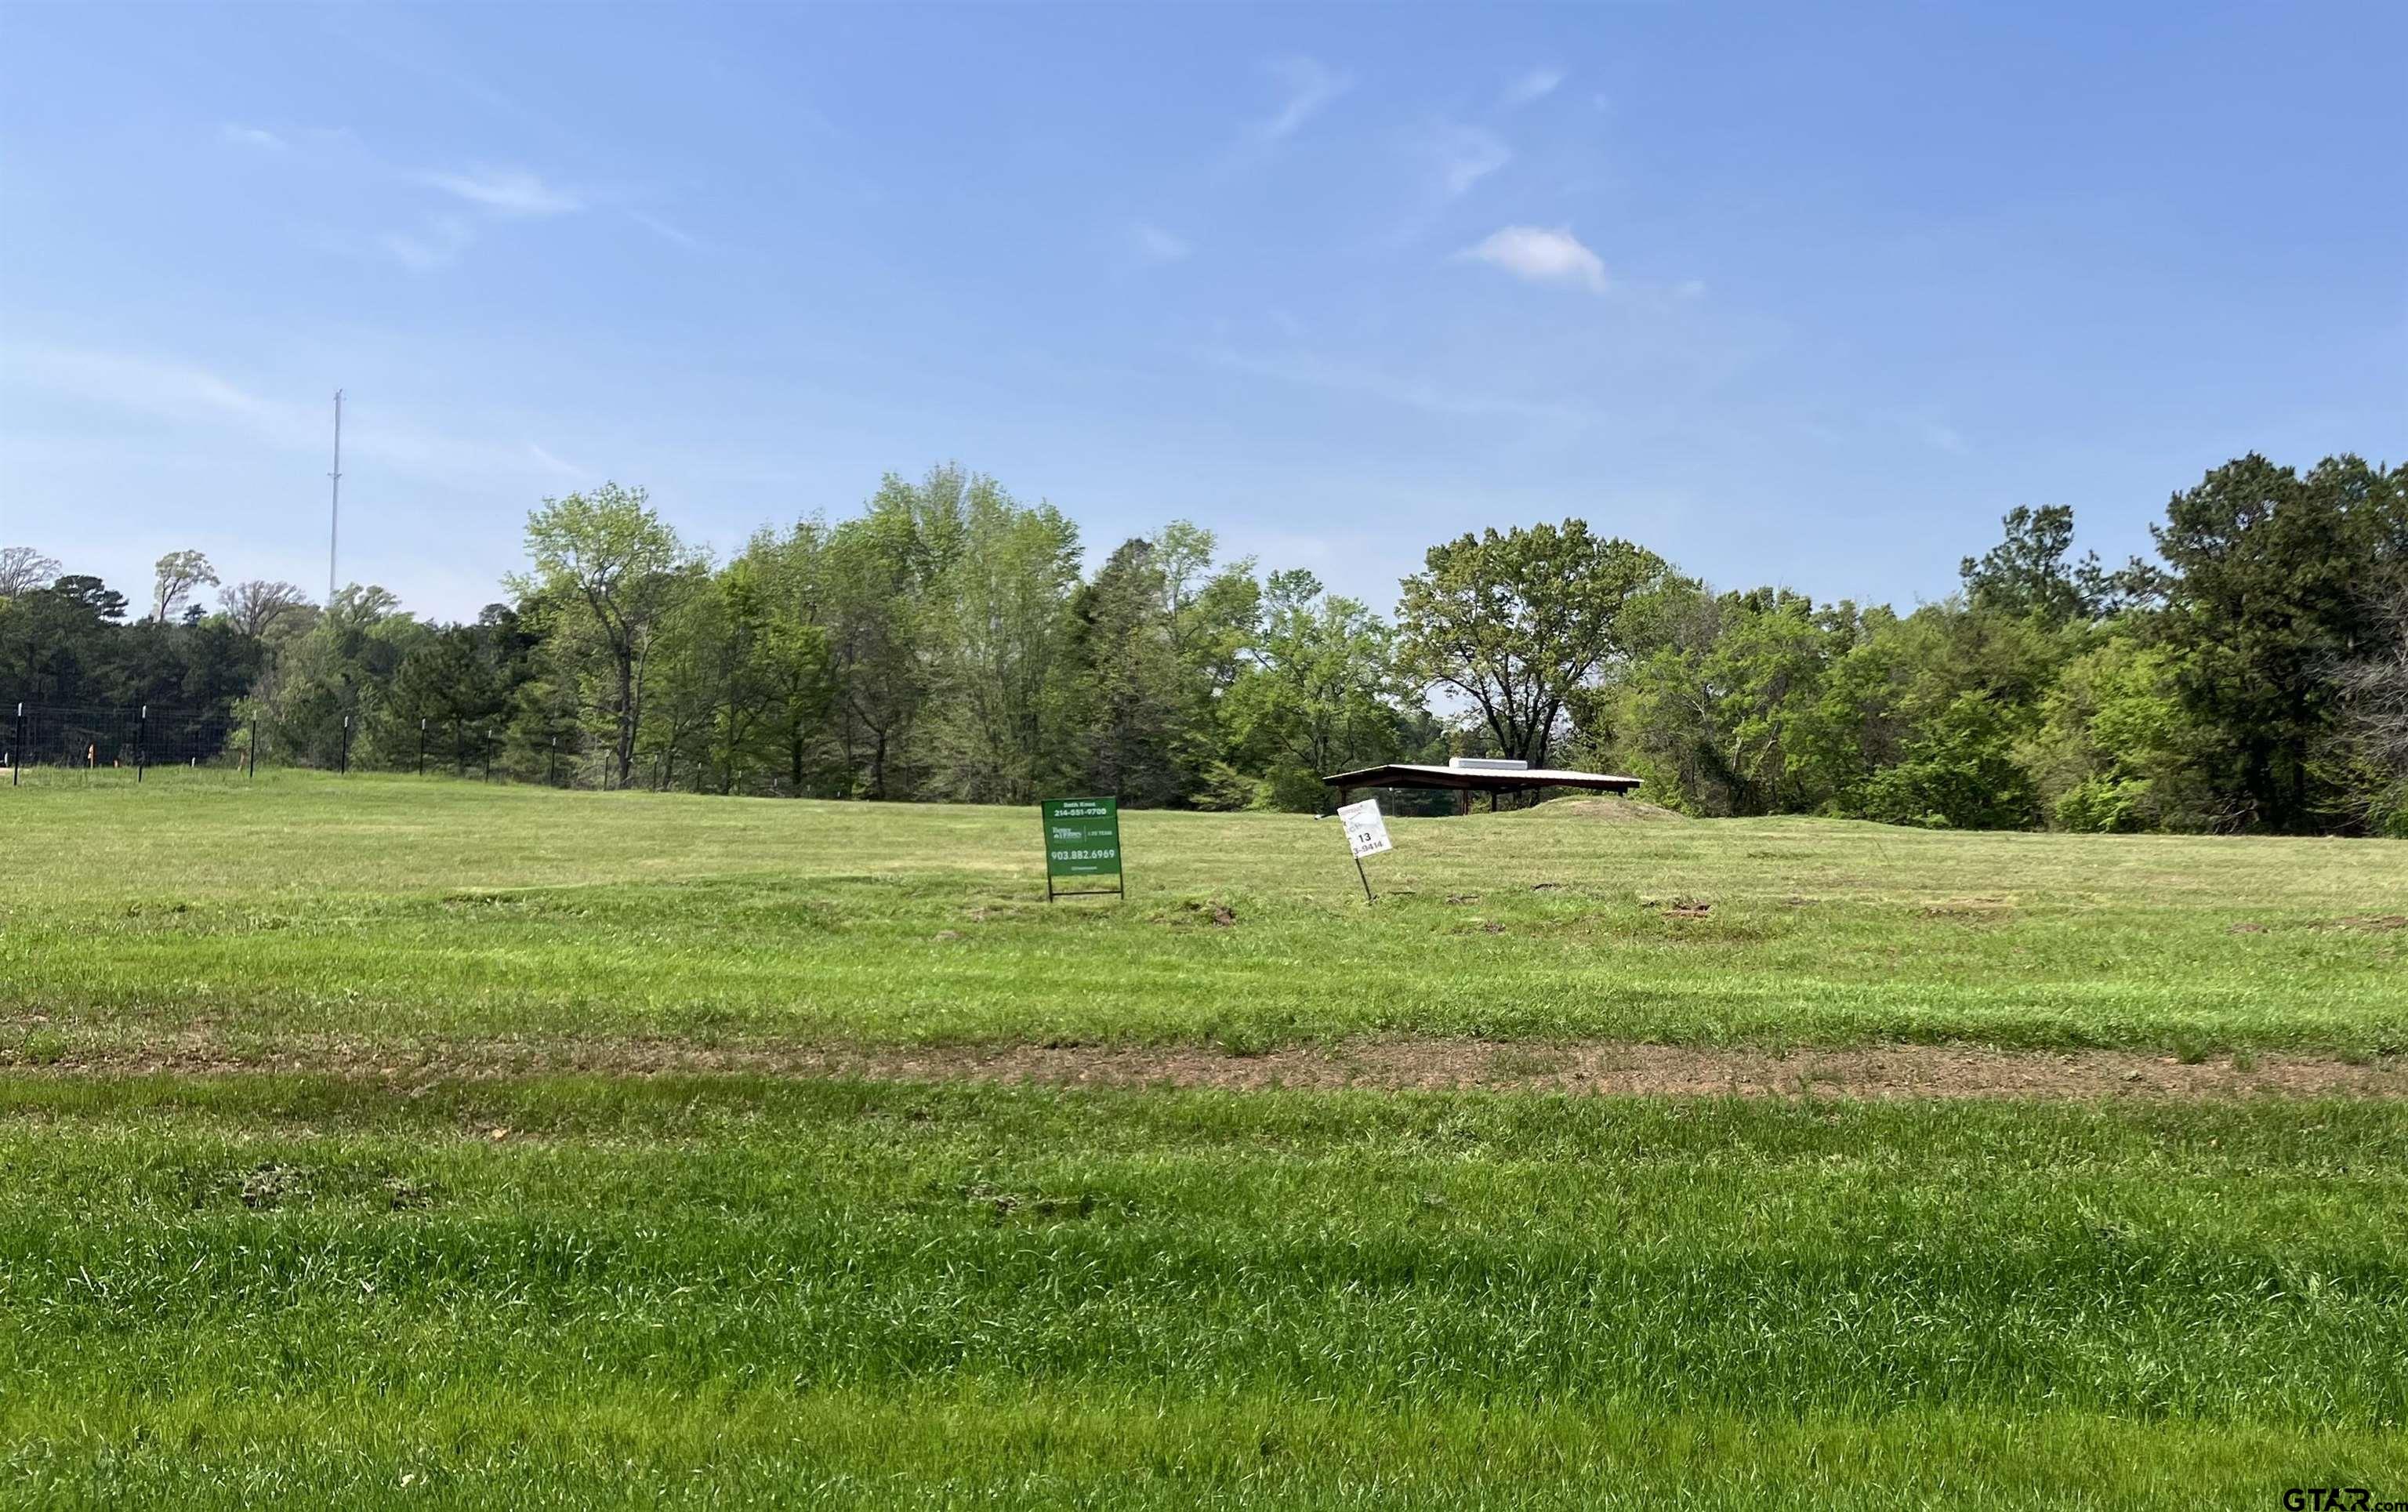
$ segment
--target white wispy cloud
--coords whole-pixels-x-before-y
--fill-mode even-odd
[[[1158,264],[1181,261],[1191,255],[1193,249],[1185,239],[1153,223],[1140,221],[1130,227],[1129,240],[1137,254],[1145,261]]]
[[[247,445],[292,454],[322,469],[333,383],[305,396],[272,396],[182,357],[48,347],[13,347],[0,349],[0,371],[8,382],[164,422],[239,434]],[[569,477],[591,478],[592,471],[567,463],[530,442],[479,438],[427,427],[353,390],[346,417],[344,444],[347,476],[353,462],[395,475],[485,492],[512,484],[541,486]]]
[[[438,216],[430,219],[422,229],[410,232],[389,232],[376,238],[378,248],[415,273],[433,271],[452,265],[476,238],[473,230],[457,217]]]
[[[1504,167],[1513,158],[1510,148],[1492,132],[1474,126],[1450,125],[1442,128],[1431,138],[1431,153],[1443,194],[1449,198],[1460,197],[1484,178]]]
[[[591,471],[562,459],[531,439],[527,444],[527,451],[541,467],[566,479],[580,479],[592,477]]]
[[[544,182],[538,175],[523,170],[481,167],[460,173],[427,172],[417,176],[418,181],[457,196],[495,213],[513,216],[546,216],[582,210],[585,201],[578,194]]]
[[[699,249],[703,245],[700,238],[660,218],[640,210],[630,208],[624,212],[637,223],[675,245],[690,250]]]
[[[1608,285],[1603,261],[1567,229],[1514,225],[1502,228],[1481,242],[1455,254],[1457,259],[1483,262],[1531,282],[1570,284],[1602,292]]]
[[[52,392],[172,421],[235,422],[280,443],[295,437],[286,408],[196,364],[176,359],[49,347],[11,348],[7,364],[13,376]]]
[[[1511,81],[1503,93],[1500,103],[1509,109],[1531,103],[1551,93],[1562,84],[1568,76],[1566,69],[1551,66],[1533,67]]]
[[[1274,113],[1256,125],[1255,136],[1264,142],[1274,142],[1289,136],[1353,85],[1352,76],[1312,58],[1298,55],[1271,60],[1263,66],[1282,87],[1284,96]]]
[[[588,209],[593,203],[586,194],[557,185],[525,169],[480,165],[457,172],[404,170],[375,159],[343,129],[303,129],[292,139],[256,126],[229,122],[221,126],[222,140],[261,152],[290,153],[295,164],[337,153],[366,178],[439,191],[476,208],[481,221],[539,220]],[[388,259],[414,272],[431,272],[453,265],[480,237],[477,223],[461,213],[424,215],[415,226],[372,233],[329,229],[319,234],[321,245],[350,253]],[[621,205],[633,219],[664,238],[690,248],[699,245],[695,237],[658,218]]]
[[[274,151],[285,151],[289,145],[285,139],[275,133],[262,128],[229,122],[221,127],[221,139],[231,144]]]

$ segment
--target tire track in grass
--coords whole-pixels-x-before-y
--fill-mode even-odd
[[[1502,1042],[1455,1038],[1366,1039],[1237,1052],[1224,1048],[1023,1044],[902,1048],[834,1048],[775,1044],[704,1045],[665,1038],[519,1038],[397,1043],[307,1034],[265,1045],[195,1030],[130,1045],[54,1043],[38,1054],[0,1050],[0,1067],[67,1077],[282,1070],[406,1080],[574,1072],[633,1077],[721,1073],[903,1081],[1027,1082],[1058,1086],[1207,1087],[1242,1090],[1466,1089],[1650,1096],[1766,1096],[1801,1098],[2106,1100],[2137,1098],[2233,1099],[2265,1096],[2408,1097],[2408,1068],[2398,1056],[2348,1060],[2258,1054],[2173,1056],[2107,1050],[2033,1051],[1967,1046],[1896,1044],[1853,1048],[1689,1047],[1609,1041]]]

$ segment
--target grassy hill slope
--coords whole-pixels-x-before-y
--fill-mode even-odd
[[[428,779],[296,777],[0,792],[12,882],[0,895],[0,1057],[38,1060],[85,1048],[198,1040],[252,1056],[310,1035],[361,1047],[428,1041],[648,1038],[722,1044],[1215,1044],[1241,1049],[1372,1034],[1814,1045],[1904,1040],[2184,1050],[2284,1048],[2366,1057],[2408,1048],[2408,847],[2373,842],[1929,833],[1827,820],[1615,822],[1611,806],[1565,803],[1506,815],[1392,821],[1398,850],[1369,863],[1379,900],[1367,907],[1335,824],[1290,815],[1127,814],[1128,899],[1045,902],[1033,811],[561,792]]]

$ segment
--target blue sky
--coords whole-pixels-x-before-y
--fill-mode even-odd
[[[343,578],[385,583],[421,612],[464,616],[497,595],[532,504],[606,477],[642,485],[681,531],[725,552],[759,523],[853,509],[884,472],[956,459],[1073,515],[1092,552],[1182,515],[1269,566],[1302,565],[1384,607],[1426,545],[1469,529],[1580,515],[1727,586],[1780,581],[1823,597],[1937,598],[2013,505],[2067,503],[2103,554],[2141,549],[2168,492],[2237,452],[2408,460],[2408,135],[2397,81],[2408,7],[1661,5],[1553,8],[310,7],[13,6],[0,12],[0,535],[137,590],[162,550],[198,545],[224,573],[323,586],[328,396],[348,390]]]

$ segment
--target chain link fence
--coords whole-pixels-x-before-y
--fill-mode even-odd
[[[204,779],[239,783],[279,770],[410,772],[480,779],[560,782],[565,770],[556,747],[533,753],[512,750],[492,720],[365,720],[346,713],[288,721],[218,706],[198,709],[154,704],[120,707],[27,703],[0,706],[0,781],[8,785],[136,783]]]

